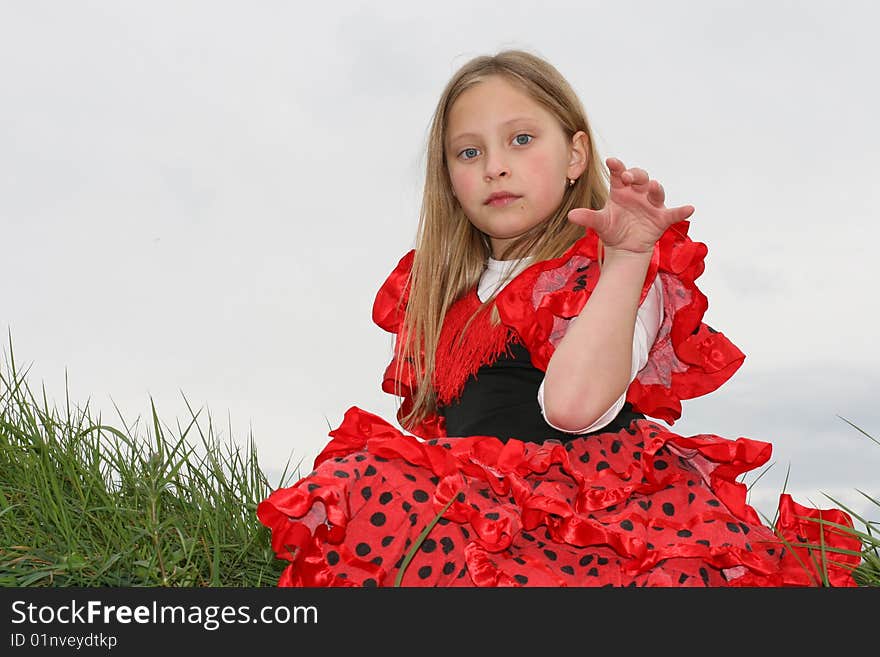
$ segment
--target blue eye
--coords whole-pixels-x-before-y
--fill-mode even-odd
[[[523,133],[516,136],[513,140],[519,145],[525,145],[529,143],[533,138],[531,135]],[[524,141],[521,139],[523,138],[527,139]]]
[[[477,156],[479,152],[478,149],[471,147],[472,148],[467,148],[463,150],[459,153],[459,157],[464,156],[464,159],[471,159]]]

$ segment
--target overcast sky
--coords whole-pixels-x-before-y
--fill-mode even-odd
[[[880,99],[877,82],[879,8],[871,2],[443,2],[333,3],[235,2],[30,2],[0,1],[0,329],[11,334],[15,359],[31,368],[28,383],[62,405],[66,374],[72,402],[103,412],[104,422],[118,425],[114,403],[129,421],[149,415],[151,397],[166,424],[188,420],[185,401],[209,413],[220,435],[243,443],[251,432],[273,484],[288,457],[306,471],[352,404],[393,420],[396,400],[378,387],[391,350],[391,337],[370,321],[374,293],[402,255],[414,245],[423,178],[425,137],[437,99],[453,72],[471,57],[515,46],[545,57],[565,75],[583,100],[602,154],[645,169],[665,186],[668,206],[693,204],[690,237],[709,246],[705,272],[696,282],[710,301],[704,321],[733,341],[748,357],[730,382],[705,397],[685,401],[674,432],[760,439],[774,444],[773,466],[752,490],[751,502],[771,515],[789,469],[787,489],[800,503],[831,507],[826,493],[877,520],[880,511],[855,491],[880,497],[880,448],[842,420],[843,416],[880,440],[878,301]]]

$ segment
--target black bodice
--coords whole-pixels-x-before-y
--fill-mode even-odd
[[[563,442],[587,435],[606,432],[616,432],[627,427],[634,419],[644,419],[645,415],[634,412],[630,403],[626,402],[616,417],[607,425],[596,430],[582,434],[570,434],[551,427],[544,419],[536,396],[544,374],[532,364],[529,352],[522,344],[511,343],[507,353],[503,353],[494,363],[482,366],[476,373],[468,379],[459,398],[447,406],[442,406],[437,410],[445,419],[447,436],[491,435],[502,439],[515,438],[526,441],[541,442],[547,439],[557,439]]]

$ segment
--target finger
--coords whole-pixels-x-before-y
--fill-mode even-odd
[[[607,219],[604,211],[599,211],[586,208],[576,208],[569,211],[567,218],[573,223],[578,224],[588,228],[592,228],[598,232],[604,231],[605,226]]]
[[[616,173],[618,175],[626,169],[625,164],[619,159],[614,157],[610,157],[606,159],[606,164],[609,170],[612,174]]]
[[[665,192],[662,185],[657,180],[652,180],[649,185],[648,190],[648,195],[647,195],[649,202],[658,207],[662,207],[665,200]]]
[[[610,157],[606,159],[606,162],[610,176],[610,183],[612,188],[618,188],[626,185],[620,176],[626,169],[626,168],[622,161],[616,158]]]
[[[643,169],[636,167],[625,170],[621,175],[622,180],[628,184],[635,185],[646,185],[650,180],[647,172]]]
[[[671,208],[667,212],[673,219],[672,224],[685,219],[686,219],[692,215],[695,210],[694,206],[688,205]]]

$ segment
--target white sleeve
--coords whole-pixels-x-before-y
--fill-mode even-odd
[[[662,286],[658,275],[649,289],[645,299],[638,310],[634,330],[631,373],[629,384],[633,381],[640,370],[645,367],[650,349],[653,344],[663,320],[663,297]],[[609,424],[620,411],[625,403],[626,390],[603,415],[587,427],[576,431],[570,431],[557,427],[548,421],[544,409],[544,381],[542,380],[538,390],[537,398],[544,419],[550,426],[567,433],[578,434],[593,431]]]

